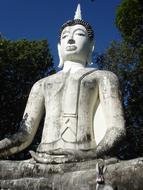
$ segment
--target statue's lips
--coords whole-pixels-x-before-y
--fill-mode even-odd
[[[66,51],[72,51],[77,49],[78,48],[74,45],[70,46],[68,46],[66,47]]]

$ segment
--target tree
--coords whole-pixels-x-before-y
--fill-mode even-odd
[[[143,132],[143,114],[142,116],[143,110],[142,106],[143,94],[143,89],[142,85],[143,77],[143,2],[139,0],[122,0],[121,4],[120,5],[117,10],[116,19],[116,24],[119,30],[120,31],[124,41],[126,42],[129,48],[129,49],[133,48],[134,55],[136,55],[136,60],[132,66],[133,69],[131,73],[127,73],[127,77],[129,81],[128,98],[127,106],[126,110],[127,124],[128,128],[130,128],[132,132],[131,135],[135,139],[134,144],[136,146],[132,147],[136,153],[138,157],[142,155],[143,146],[142,148],[143,140],[142,136]],[[132,55],[132,50],[131,53]]]
[[[135,47],[141,47],[143,44],[143,2],[140,0],[122,0],[122,2],[118,8],[117,10],[116,19],[116,24],[124,40],[129,43]]]
[[[0,117],[1,115],[0,124],[0,137],[1,139],[12,134],[18,130],[26,104],[29,93],[32,86],[36,81],[45,76],[47,76],[55,72],[53,65],[53,59],[50,52],[47,41],[46,40],[36,41],[28,41],[26,40],[12,41],[1,38],[0,41],[1,50],[0,48],[0,98],[1,102]]]

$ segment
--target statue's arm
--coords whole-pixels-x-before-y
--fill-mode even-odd
[[[5,157],[11,155],[24,149],[29,145],[30,145],[34,137],[40,122],[44,109],[44,100],[43,96],[42,87],[41,81],[38,81],[38,82],[34,84],[31,90],[26,107],[23,117],[23,119],[20,125],[20,127],[17,133],[8,138],[6,138],[0,141],[0,157]]]
[[[106,72],[105,76],[103,78],[102,75],[98,81],[99,83],[99,97],[100,101],[103,111],[105,119],[105,121],[107,125],[107,129],[106,133],[104,137],[98,145],[97,148],[96,153],[99,157],[103,155],[109,154],[110,155],[115,154],[116,149],[118,144],[122,143],[122,141],[125,136],[125,123],[122,105],[120,96],[119,83],[117,76],[111,72]]]

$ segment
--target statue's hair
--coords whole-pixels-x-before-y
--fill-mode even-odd
[[[60,31],[60,35],[59,36],[61,37],[62,32],[64,29],[65,28],[68,26],[73,26],[78,24],[84,26],[86,28],[88,35],[89,39],[92,40],[94,39],[94,32],[92,28],[89,23],[86,22],[80,19],[73,19],[75,20],[70,20],[63,24]]]

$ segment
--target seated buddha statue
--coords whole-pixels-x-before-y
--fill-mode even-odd
[[[122,139],[125,135],[125,124],[122,106],[120,98],[119,84],[117,76],[113,73],[109,71],[99,70],[95,68],[88,67],[92,61],[92,53],[94,49],[94,33],[92,27],[86,22],[81,17],[80,5],[78,5],[74,19],[69,21],[62,25],[60,33],[60,37],[58,45],[58,51],[60,60],[59,65],[62,69],[55,74],[42,79],[36,82],[32,87],[24,113],[22,122],[17,133],[9,138],[5,138],[0,141],[0,157],[3,158],[16,153],[24,149],[31,144],[34,138],[43,114],[45,113],[44,124],[41,141],[36,151],[30,151],[32,158],[39,163],[61,163],[78,161],[102,157],[106,155],[112,155],[122,142]]]

